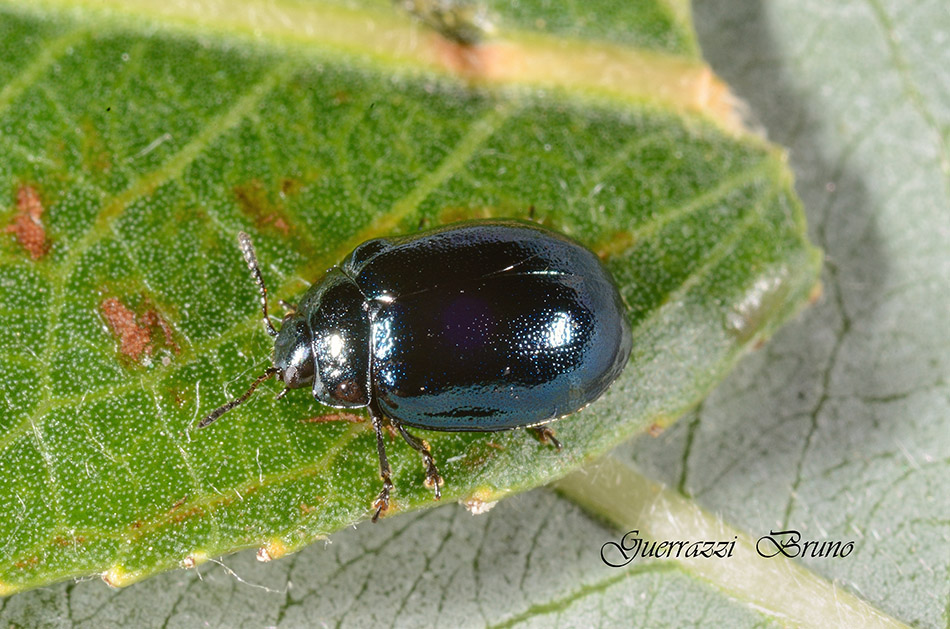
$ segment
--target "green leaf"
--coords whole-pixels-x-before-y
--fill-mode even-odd
[[[697,57],[684,10],[659,2],[635,12],[616,10],[617,29],[526,6],[510,17],[496,6],[499,28],[476,49],[464,48],[433,33],[388,3],[319,4],[291,2],[189,3],[52,1],[24,6],[1,4],[0,170],[10,197],[3,217],[11,229],[0,245],[0,356],[0,500],[9,515],[0,521],[0,588],[4,594],[72,577],[96,574],[119,586],[177,566],[189,567],[244,547],[260,548],[261,559],[276,558],[366,518],[379,485],[373,434],[366,423],[305,424],[302,419],[327,413],[303,391],[275,400],[275,385],[200,434],[191,430],[196,420],[246,387],[268,365],[272,344],[260,326],[256,292],[234,243],[239,229],[252,232],[273,297],[294,300],[315,277],[364,239],[475,216],[535,217],[602,253],[620,287],[636,337],[632,358],[622,378],[593,406],[556,424],[563,452],[541,447],[521,431],[497,434],[427,434],[445,479],[444,502],[462,501],[474,510],[564,475],[634,434],[667,425],[707,394],[746,349],[761,342],[814,295],[820,254],[810,245],[782,152],[738,128],[727,93]],[[416,453],[395,442],[390,449],[396,487],[394,513],[433,506]],[[384,520],[378,529],[406,526]]]

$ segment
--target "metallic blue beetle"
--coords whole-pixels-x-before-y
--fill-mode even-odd
[[[527,222],[487,220],[460,223],[410,236],[367,240],[310,287],[297,308],[285,317],[279,333],[267,317],[266,293],[249,236],[239,234],[242,252],[259,285],[265,324],[275,340],[274,366],[257,379],[244,395],[218,408],[199,423],[202,428],[247,399],[262,381],[276,374],[289,390],[309,385],[319,403],[338,408],[368,408],[376,435],[383,489],[374,503],[374,522],[388,507],[392,486],[382,433],[387,422],[426,460],[426,483],[439,499],[441,480],[427,443],[406,431],[407,426],[439,431],[495,431],[524,427],[560,447],[546,423],[581,409],[601,395],[623,370],[631,350],[631,335],[617,289],[596,255],[563,235]]]

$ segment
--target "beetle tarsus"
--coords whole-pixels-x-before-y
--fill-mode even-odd
[[[427,469],[427,476],[424,482],[424,486],[434,490],[434,500],[441,500],[441,487],[444,483],[443,479],[438,473],[434,465]]]
[[[390,494],[393,487],[394,486],[387,472],[385,476],[381,475],[384,484],[383,488],[378,496],[375,500],[372,505],[375,511],[371,521],[375,523],[381,515],[383,513],[388,510]]]
[[[396,426],[399,432],[407,443],[414,449],[422,454],[426,468],[426,477],[424,484],[427,488],[434,489],[434,496],[437,501],[441,498],[441,491],[440,487],[444,484],[443,480],[438,471],[428,443],[424,440],[419,439],[407,431],[402,425],[397,423]]]
[[[562,446],[559,440],[555,436],[554,430],[547,426],[539,426],[535,427],[530,427],[529,429],[543,445],[552,444],[558,452],[561,450]]]

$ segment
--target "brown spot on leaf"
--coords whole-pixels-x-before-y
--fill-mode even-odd
[[[171,513],[176,510],[186,502],[188,497],[189,496],[185,495],[173,504],[167,513]]]
[[[364,423],[368,424],[368,416],[345,412],[337,412],[303,419],[299,421],[306,423],[331,423],[335,422],[358,423]],[[391,423],[384,423],[384,427],[389,435],[391,441],[395,441],[397,434],[396,428]]]
[[[664,427],[658,423],[652,423],[647,430],[647,432],[650,436],[655,438],[660,436],[664,432]]]
[[[595,247],[595,252],[601,260],[605,260],[615,255],[621,254],[628,249],[634,244],[634,238],[631,232],[627,231],[617,231],[612,234],[604,241],[599,244]]]
[[[136,361],[144,354],[150,354],[151,350],[150,344],[151,336],[149,328],[138,324],[134,313],[115,297],[104,300],[100,306],[100,311],[113,333],[119,340],[120,345],[119,350],[122,354]]]
[[[156,310],[150,308],[143,316],[142,320],[143,324],[151,328],[159,328],[164,336],[165,344],[176,354],[180,353],[180,348],[174,339],[171,326]]]
[[[181,511],[174,511],[170,519],[175,523],[180,523],[194,516],[203,516],[205,512],[204,508],[200,506],[193,506],[189,508]]]
[[[23,569],[35,567],[39,564],[40,560],[38,556],[35,555],[30,557],[23,560],[16,561],[13,565],[18,569]]]
[[[345,412],[338,412],[304,419],[300,420],[305,423],[323,423],[338,422],[361,423],[365,422],[367,418],[366,416]]]
[[[293,196],[299,193],[302,187],[302,183],[300,179],[296,178],[286,177],[281,180],[280,193],[284,196]]]
[[[139,361],[143,355],[151,356],[155,348],[156,336],[160,331],[163,345],[175,353],[180,353],[180,348],[175,340],[171,325],[153,308],[149,308],[141,316],[137,316],[134,311],[116,297],[112,297],[104,300],[100,305],[100,310],[104,319],[113,333],[119,339],[119,352],[134,361]],[[147,298],[144,305],[148,306]]]
[[[439,62],[444,66],[463,77],[470,80],[485,78],[489,75],[491,70],[498,63],[499,49],[492,46],[471,46],[440,37],[434,40],[433,48]]]
[[[17,191],[17,206],[18,212],[11,223],[5,228],[5,232],[14,234],[17,240],[34,261],[43,257],[49,251],[49,243],[47,242],[45,228],[41,220],[44,209],[39,194],[35,188],[28,185],[22,185]]]
[[[284,234],[289,234],[290,228],[289,224],[281,217],[277,216],[272,223],[275,228]]]
[[[190,399],[189,391],[179,387],[170,387],[167,391],[169,397],[173,404],[178,408],[182,408]]]
[[[285,236],[289,235],[291,230],[290,223],[282,203],[272,201],[267,191],[261,182],[255,179],[245,184],[235,186],[233,190],[237,202],[242,212],[252,220],[258,229],[270,229],[278,231]],[[281,183],[281,192],[286,187],[292,190],[293,184]]]
[[[81,141],[81,151],[84,165],[92,172],[108,172],[111,168],[111,156],[97,128],[93,122],[87,118],[82,121],[80,125],[82,132],[80,135]]]
[[[269,203],[266,193],[261,182],[256,179],[244,184],[236,185],[233,189],[234,196],[242,211],[256,219],[260,218],[265,212]]]
[[[337,105],[346,104],[350,102],[351,98],[349,92],[343,90],[339,90],[332,95],[333,102]]]

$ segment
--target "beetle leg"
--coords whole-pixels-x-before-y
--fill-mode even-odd
[[[376,522],[382,513],[388,509],[390,493],[393,487],[391,479],[391,470],[386,455],[382,429],[383,416],[371,404],[370,409],[370,413],[374,430],[376,435],[378,456],[380,467],[380,476],[383,482],[383,488],[373,504],[375,511],[371,521]]]
[[[426,487],[433,488],[435,493],[435,500],[441,499],[441,492],[440,487],[443,483],[443,480],[439,474],[428,444],[424,441],[412,435],[400,424],[396,422],[396,427],[406,442],[414,449],[418,451],[422,454],[426,467],[426,478],[425,483]]]
[[[562,447],[560,442],[554,435],[554,430],[547,426],[537,426],[528,428],[542,444],[546,445],[550,443],[554,445],[557,450],[560,451]]]

